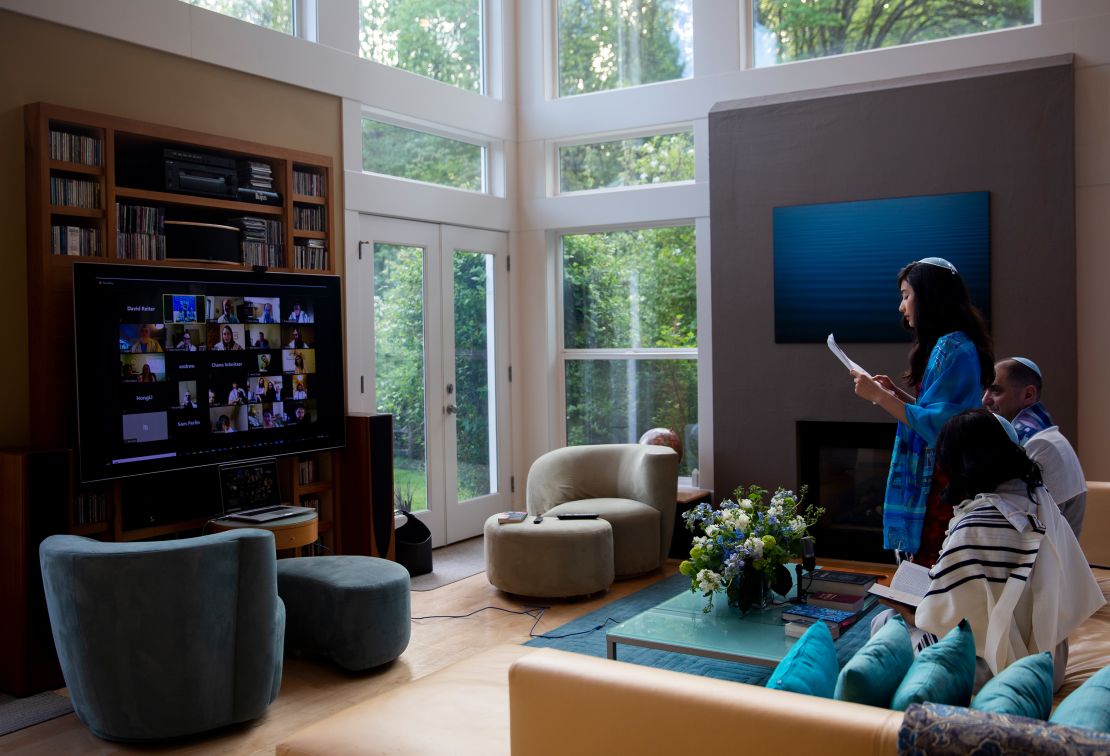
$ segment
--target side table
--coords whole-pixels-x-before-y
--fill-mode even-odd
[[[276,550],[293,549],[295,556],[300,556],[300,548],[314,544],[318,537],[318,512],[310,512],[263,523],[257,523],[221,518],[210,521],[206,529],[214,532],[218,532],[240,528],[254,528],[268,530],[274,534]]]
[[[682,515],[696,504],[701,503],[712,503],[712,491],[693,487],[680,485],[677,490],[675,516],[672,539],[669,554],[670,558],[682,560],[688,558],[692,542],[693,534],[686,528]]]

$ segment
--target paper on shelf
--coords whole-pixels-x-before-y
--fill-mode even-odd
[[[833,354],[849,371],[854,371],[871,378],[871,374],[849,358],[836,342],[832,333],[830,333],[827,339],[827,343],[828,347]]]

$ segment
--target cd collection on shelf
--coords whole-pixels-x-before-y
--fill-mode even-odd
[[[84,492],[77,495],[74,502],[73,524],[80,525],[105,522],[108,518],[109,498],[106,492]]]
[[[166,256],[165,217],[165,208],[116,203],[117,229],[116,241],[117,245],[117,259],[154,260],[164,260]]]
[[[318,173],[298,170],[295,169],[293,174],[294,180],[294,193],[302,196],[325,197],[325,184],[323,175]]]
[[[328,270],[328,256],[326,244],[323,240],[311,239],[294,245],[294,267],[312,270]]]
[[[100,208],[100,184],[96,181],[50,176],[50,204],[56,206],[65,206],[92,209]]]
[[[101,247],[100,242],[100,232],[98,228],[88,228],[76,226],[51,225],[51,253],[57,255],[84,256],[99,256]]]
[[[306,206],[294,205],[294,230],[319,231],[326,231],[326,218],[324,206]]]
[[[313,458],[299,460],[298,466],[298,480],[301,485],[316,483],[318,479],[317,459]]]
[[[63,131],[51,129],[49,135],[49,153],[50,159],[64,162],[68,162],[91,166],[101,166],[103,158],[103,143],[101,139]]]
[[[281,221],[251,216],[244,216],[233,219],[233,223],[240,228],[241,238],[242,260],[244,264],[271,267],[282,267],[284,263],[283,228]]]

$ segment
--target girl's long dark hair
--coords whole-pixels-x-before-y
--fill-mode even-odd
[[[911,330],[904,319],[904,325],[914,333],[914,342],[910,352],[910,367],[903,377],[908,386],[916,388],[920,383],[933,348],[942,336],[957,331],[965,332],[976,347],[980,365],[980,385],[985,387],[994,381],[994,359],[992,342],[983,316],[971,302],[966,286],[959,275],[947,269],[926,263],[912,262],[898,273],[898,285],[905,281],[913,288],[915,303],[914,326]]]
[[[948,478],[948,486],[940,493],[943,501],[954,506],[979,494],[993,492],[1005,481],[1016,479],[1024,481],[1029,497],[1035,499],[1034,490],[1042,484],[1041,470],[1020,445],[1014,443],[991,412],[981,407],[957,414],[946,422],[938,435],[936,459],[937,466]]]

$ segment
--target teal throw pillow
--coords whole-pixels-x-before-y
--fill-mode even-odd
[[[814,623],[794,644],[773,672],[765,687],[769,688],[831,698],[836,684],[838,665],[832,634],[826,624],[820,621]]]
[[[1050,720],[1054,723],[1090,729],[1110,734],[1110,665],[1100,670],[1064,699],[1052,714]]]
[[[850,658],[839,674],[834,693],[835,699],[885,708],[889,708],[894,695],[914,660],[912,644],[909,633],[902,618],[895,614]]]
[[[1010,665],[988,681],[971,702],[971,709],[1001,714],[1010,714],[1043,720],[1048,718],[1053,698],[1053,677],[1054,667],[1051,653],[1045,652],[1024,657]]]
[[[967,621],[963,620],[942,639],[920,651],[894,695],[890,708],[903,711],[911,704],[929,702],[962,706],[968,706],[974,686],[976,669],[976,654],[973,634]]]

